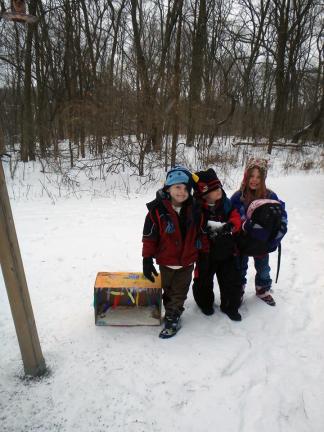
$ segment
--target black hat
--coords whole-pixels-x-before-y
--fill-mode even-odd
[[[196,172],[193,176],[193,178],[195,182],[195,189],[198,196],[202,197],[210,192],[219,188],[222,188],[222,184],[220,180],[219,180],[215,171],[211,168],[207,169],[209,170]]]

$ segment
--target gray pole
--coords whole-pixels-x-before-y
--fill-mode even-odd
[[[34,377],[43,375],[46,370],[46,365],[41,350],[28,289],[14,223],[1,159],[0,156],[0,261],[16,331],[23,362],[25,374],[30,375]]]

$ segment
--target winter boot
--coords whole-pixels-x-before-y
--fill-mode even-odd
[[[227,315],[231,320],[236,321],[241,321],[242,318],[240,314],[237,309],[233,308],[225,307],[221,305],[220,307],[221,311]]]
[[[271,306],[275,306],[276,304],[276,303],[271,294],[268,288],[256,287],[256,295],[267,304]]]
[[[214,313],[214,308],[212,305],[211,307],[207,307],[201,308],[202,313],[208,316],[213,315]]]
[[[176,335],[176,334],[181,327],[180,320],[180,316],[178,315],[165,315],[164,329],[160,332],[159,337],[163,339],[170,338]]]

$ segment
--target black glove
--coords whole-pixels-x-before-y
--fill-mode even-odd
[[[229,222],[227,223],[223,226],[221,230],[221,234],[226,235],[230,235],[232,234],[232,230],[234,226],[233,225],[233,224]]]
[[[158,276],[158,273],[155,268],[153,264],[153,258],[151,257],[145,257],[147,258],[143,258],[143,272],[144,276],[152,282],[155,282],[153,275]]]
[[[213,240],[216,236],[217,238],[218,232],[214,230],[210,227],[207,227],[207,235],[210,240]]]

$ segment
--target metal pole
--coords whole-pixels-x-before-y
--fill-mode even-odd
[[[24,270],[14,223],[3,168],[0,156],[0,261],[16,331],[23,362],[25,374],[30,375],[34,377],[43,375],[46,370],[46,365],[42,354],[30,299]]]

